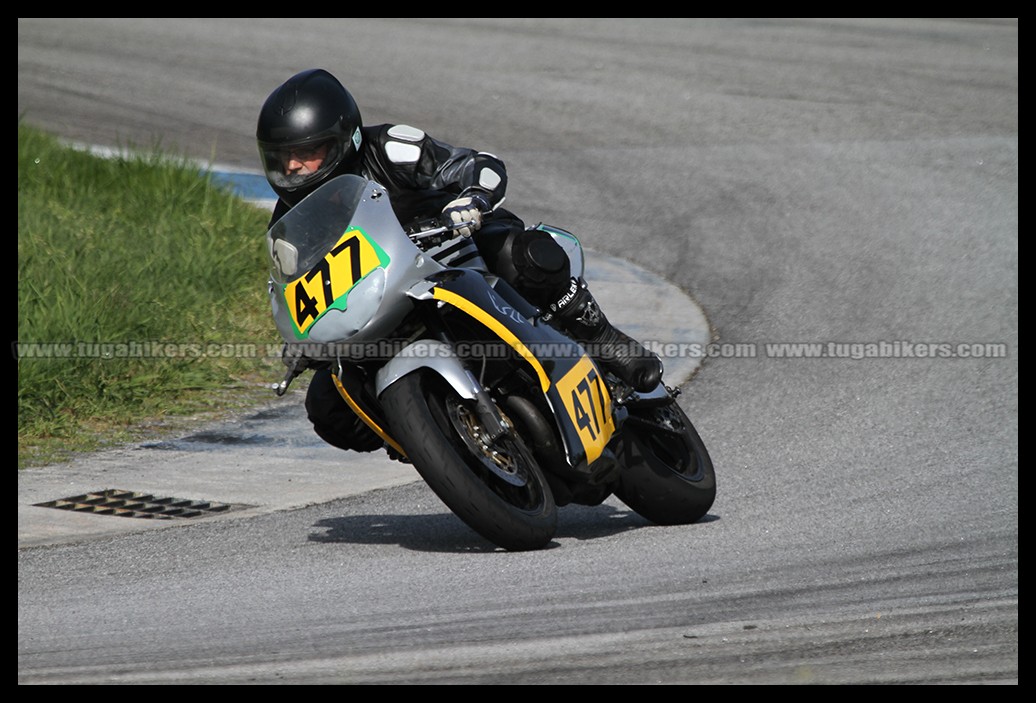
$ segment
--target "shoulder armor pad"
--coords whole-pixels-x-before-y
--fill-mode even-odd
[[[397,141],[390,141],[384,144],[385,153],[391,162],[397,164],[410,164],[415,163],[419,160],[421,153],[420,147],[415,144],[405,143]]]
[[[393,125],[387,132],[388,136],[398,140],[414,143],[419,142],[424,139],[426,135],[422,130],[406,125]]]

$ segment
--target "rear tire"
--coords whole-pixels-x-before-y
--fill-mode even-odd
[[[614,493],[624,503],[644,518],[659,525],[691,524],[705,516],[714,502],[716,491],[715,473],[711,458],[697,431],[675,399],[671,404],[653,408],[633,409],[622,430],[623,440],[620,446],[620,463],[625,467]]]
[[[473,401],[461,398],[439,375],[426,369],[420,369],[397,380],[382,393],[381,401],[393,435],[406,452],[413,465],[440,499],[471,528],[496,545],[511,551],[524,551],[542,548],[551,541],[556,531],[557,509],[547,482],[531,451],[513,429],[489,447]]]

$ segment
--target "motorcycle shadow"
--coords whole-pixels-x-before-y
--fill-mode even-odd
[[[485,553],[504,551],[486,540],[469,528],[452,513],[445,512],[436,514],[358,515],[320,520],[313,526],[324,531],[308,535],[309,542],[397,545],[405,549],[424,552]],[[607,504],[590,507],[571,505],[560,510],[557,531],[554,538],[544,549],[554,549],[562,546],[559,540],[593,540],[616,535],[625,532],[655,525],[628,509],[615,507]],[[712,516],[708,516],[701,521],[709,521]]]

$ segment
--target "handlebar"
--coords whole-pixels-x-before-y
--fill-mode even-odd
[[[416,222],[406,229],[406,234],[415,244],[424,249],[434,247],[457,236],[454,231],[476,224],[474,220],[458,222],[445,222],[439,217],[435,217]],[[486,212],[482,217],[486,218],[490,213]]]

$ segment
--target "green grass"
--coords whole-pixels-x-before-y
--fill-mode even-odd
[[[19,467],[68,458],[69,453],[100,448],[133,439],[143,427],[157,427],[184,417],[244,407],[260,398],[271,399],[269,384],[279,378],[283,367],[268,352],[280,346],[266,297],[265,230],[269,215],[218,187],[190,161],[152,149],[135,156],[107,159],[63,146],[56,138],[18,123],[18,331],[13,351],[17,360]]]

